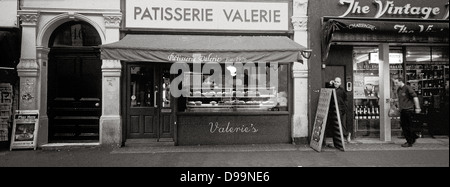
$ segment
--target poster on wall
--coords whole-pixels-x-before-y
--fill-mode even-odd
[[[365,97],[378,97],[379,93],[379,76],[367,76],[365,77],[364,78],[364,85],[365,85],[364,89]]]
[[[15,149],[32,149],[36,150],[37,144],[37,135],[38,129],[39,115],[38,110],[16,110],[14,117],[11,141],[10,150]]]
[[[361,73],[354,73],[354,85],[353,83],[354,89],[354,98],[365,98],[366,96],[364,90],[365,87],[364,82],[364,75]]]

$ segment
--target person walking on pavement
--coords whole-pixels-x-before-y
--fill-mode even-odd
[[[413,112],[420,113],[421,111],[419,100],[417,95],[411,86],[405,84],[403,78],[397,77],[393,79],[395,86],[397,86],[398,99],[400,114],[400,121],[403,135],[406,139],[406,143],[402,144],[402,147],[412,147],[418,137],[413,130],[412,123],[412,118]]]

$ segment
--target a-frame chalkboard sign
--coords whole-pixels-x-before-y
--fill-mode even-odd
[[[345,146],[340,116],[335,89],[327,88],[321,88],[320,95],[316,115],[313,127],[312,135],[311,136],[310,147],[315,150],[321,153],[322,145],[323,141],[324,141],[326,125],[333,125],[333,142],[336,147],[342,147],[345,152]]]

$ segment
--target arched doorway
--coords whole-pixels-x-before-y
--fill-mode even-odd
[[[101,39],[96,29],[88,23],[80,21],[70,21],[59,26],[52,34],[49,41],[49,45],[50,51],[48,57],[48,92],[47,96],[48,106],[49,130],[49,142],[60,142],[99,141],[99,121],[101,114],[102,79],[100,52],[97,46],[101,45]]]

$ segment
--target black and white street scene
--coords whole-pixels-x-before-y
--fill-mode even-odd
[[[449,0],[150,0],[0,0],[0,167],[121,167],[178,168],[175,174],[166,173],[165,178],[178,184],[232,182],[283,182],[268,168],[341,167],[449,167]],[[187,168],[230,168],[223,172],[200,173]]]

